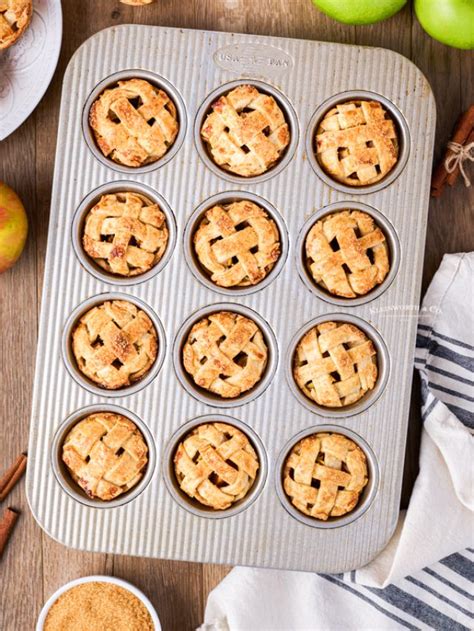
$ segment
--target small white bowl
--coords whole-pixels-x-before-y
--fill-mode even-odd
[[[49,611],[54,602],[64,593],[74,587],[81,584],[91,582],[104,582],[114,584],[127,590],[137,597],[141,601],[148,611],[150,615],[156,631],[161,631],[161,625],[156,611],[151,602],[140,590],[130,583],[119,578],[108,576],[94,575],[96,576],[89,576],[76,579],[67,583],[58,589],[45,603],[40,613],[36,626],[36,631],[43,631],[46,618]]]

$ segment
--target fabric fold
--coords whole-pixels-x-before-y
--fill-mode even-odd
[[[305,629],[344,630],[357,629],[470,629],[474,627],[472,584],[474,577],[473,531],[474,485],[474,342],[474,253],[446,255],[427,292],[420,310],[415,365],[420,372],[422,387],[422,414],[423,424],[420,454],[420,468],[407,511],[401,513],[395,532],[385,549],[370,563],[359,570],[339,575],[324,575],[243,568],[235,568],[209,595],[203,628],[207,631],[269,629],[282,630]]]

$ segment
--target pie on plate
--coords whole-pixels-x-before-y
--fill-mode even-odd
[[[132,303],[124,300],[111,300],[94,307],[81,317],[72,334],[72,350],[79,370],[93,382],[106,389],[117,389],[127,387],[138,381],[146,375],[156,360],[158,347],[157,333],[151,320],[147,314]]]
[[[143,79],[134,78],[117,82],[115,86],[105,90],[92,105],[89,115],[89,122],[94,134],[97,144],[104,155],[118,164],[130,167],[139,167],[155,162],[165,155],[175,141],[179,128],[176,106],[166,92]]]
[[[319,405],[326,407],[344,407],[356,402],[375,387],[378,375],[376,350],[372,342],[362,330],[350,323],[329,321],[314,326],[303,336],[297,345],[293,360],[293,374],[298,387],[307,397]]]
[[[337,104],[323,118],[318,127],[315,140],[316,156],[323,170],[338,182],[353,187],[367,186],[380,181],[391,171],[398,161],[399,149],[398,136],[394,121],[379,101],[356,100]]]
[[[315,433],[299,441],[291,450],[284,464],[283,475],[283,489],[293,505],[303,514],[323,521],[349,513],[357,506],[362,492],[368,481],[368,472],[365,454],[356,443],[345,436],[335,433]]]
[[[31,20],[33,11],[32,0],[0,0],[0,50],[9,48],[12,45],[21,37],[29,25]]]
[[[82,241],[85,252],[96,264],[109,273],[124,277],[130,277],[143,274],[156,265],[165,253],[168,242],[168,230],[165,216],[158,205],[139,193],[131,192],[120,192],[103,195],[100,200],[88,213],[85,220]]]
[[[290,141],[290,131],[283,112],[274,97],[259,91],[254,85],[240,85],[221,97],[212,106],[212,112],[207,115],[201,129],[201,135],[214,162],[226,171],[245,177],[257,176],[266,172],[280,160]]]
[[[314,224],[305,239],[306,264],[315,282],[329,293],[346,298],[355,298],[366,294],[385,280],[390,268],[389,254],[385,235],[369,214],[355,210],[343,210],[323,217]]]
[[[253,387],[261,380],[267,364],[268,350],[261,330],[253,320],[234,312],[221,311],[204,317],[194,324],[183,347],[183,362],[185,370],[190,374],[197,386],[225,398],[236,398]]]
[[[134,423],[122,415],[108,412],[100,412],[88,416],[76,424],[69,432],[62,446],[62,459],[75,482],[92,498],[109,501],[132,489],[141,479],[148,461],[148,447],[141,432]]]
[[[179,444],[174,457],[174,465],[175,475],[179,486],[183,492],[203,505],[215,510],[225,510],[248,495],[255,481],[259,467],[258,457],[247,436],[234,426],[219,422],[212,422],[196,426]]]
[[[280,255],[280,237],[276,224],[260,206],[247,200],[215,206],[206,211],[193,237],[193,242],[196,255],[201,265],[215,284],[224,287],[244,287],[257,284],[263,280],[273,268]]]

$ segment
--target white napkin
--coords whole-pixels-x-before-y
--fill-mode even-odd
[[[406,514],[402,514],[391,541],[375,560],[359,570],[342,575],[324,575],[243,568],[236,568],[209,594],[203,627],[206,631],[320,629],[329,630],[414,628],[419,629],[471,629],[473,625],[471,582],[474,578],[473,551],[465,548],[473,543],[474,480],[473,476],[474,440],[471,432],[474,428],[474,253],[446,255],[426,294],[420,313],[415,364],[422,377],[423,425],[420,455],[420,470]]]

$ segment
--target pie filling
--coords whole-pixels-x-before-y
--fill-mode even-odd
[[[199,504],[214,510],[225,510],[246,497],[252,488],[257,477],[259,466],[258,456],[246,435],[234,426],[219,422],[212,422],[200,425],[191,430],[179,444],[173,458],[175,476],[180,489]]]

